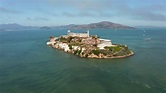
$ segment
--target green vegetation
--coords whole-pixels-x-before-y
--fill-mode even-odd
[[[71,44],[68,45],[70,50],[71,48],[72,50],[72,45]]]
[[[68,42],[72,42],[70,41],[74,38],[71,36],[70,35],[67,39]]]
[[[80,54],[82,50],[75,50],[74,53],[76,55],[80,55]]]
[[[96,55],[98,55],[102,52],[99,50],[92,50],[92,53]]]
[[[97,39],[99,37],[96,35],[94,35],[91,37]]]
[[[86,54],[85,56],[87,59],[88,55],[88,54]]]
[[[80,54],[82,50],[78,50],[78,52],[76,53]]]
[[[127,55],[131,53],[130,50],[124,50],[122,51],[121,51],[117,53],[114,55],[112,56],[122,56]]]
[[[66,38],[62,37],[58,38],[59,41],[65,43],[67,43],[68,42]]]
[[[104,48],[114,52],[117,52],[121,50],[123,48],[119,46],[107,47],[109,46],[107,46],[105,47]]]
[[[96,55],[99,55],[100,53],[104,55],[109,55],[113,53],[114,52],[112,52],[108,50],[100,50],[96,49],[98,50],[93,50],[90,52]]]

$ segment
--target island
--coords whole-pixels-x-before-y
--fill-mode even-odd
[[[123,58],[128,57],[134,55],[134,52],[129,49],[127,45],[119,44],[112,44],[111,40],[107,39],[104,39],[100,38],[96,35],[89,36],[89,31],[88,31],[85,33],[74,33],[69,30],[67,31],[67,35],[63,35],[58,37],[50,36],[49,38],[49,42],[48,40],[47,45],[51,46],[56,49],[59,49],[72,54],[77,55],[83,58]]]

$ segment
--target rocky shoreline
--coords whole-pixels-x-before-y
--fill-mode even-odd
[[[121,56],[111,57],[109,58],[125,58],[131,56],[135,55],[134,54],[133,50],[132,52],[131,50],[131,54]]]
[[[48,43],[47,41],[47,45],[49,45],[53,47],[54,48],[65,51],[65,52],[74,54],[79,56],[83,58],[98,58],[96,59],[104,58],[102,59],[109,58],[125,58],[134,55],[134,52],[130,50],[129,50],[127,45],[117,44],[112,44],[111,40],[106,39],[102,39],[97,36],[98,35],[90,36],[89,37],[89,32],[85,33],[71,33],[68,31],[67,35],[63,35],[57,38],[56,38],[52,36],[50,37]]]
[[[113,58],[111,59],[124,58],[129,57],[134,55],[134,52],[132,50],[131,53],[127,55],[119,56],[110,57],[104,56],[101,54],[99,56],[92,54],[87,57],[82,56],[80,55],[76,55],[83,58],[91,58],[100,59]],[[51,47],[59,50],[61,50],[67,53],[74,54],[74,52],[72,51],[65,51],[62,49],[57,47],[57,46],[53,46]]]

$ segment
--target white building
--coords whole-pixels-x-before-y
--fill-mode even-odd
[[[114,46],[116,45],[112,45],[112,44],[111,40],[105,39],[99,39],[101,43],[96,46],[100,49],[104,49],[104,47],[109,46]]]
[[[78,46],[72,46],[72,49],[75,50],[80,50],[82,49]]]
[[[52,38],[45,44],[49,45],[53,45],[57,42],[54,41],[58,38],[55,37],[53,38]]]
[[[58,44],[58,46],[60,49],[64,49],[65,53],[66,52],[70,50],[68,44],[64,43],[60,43],[62,44]]]

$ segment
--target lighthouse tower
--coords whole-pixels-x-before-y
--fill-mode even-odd
[[[70,35],[70,30],[68,30],[67,33],[67,35]]]
[[[87,32],[88,38],[89,36],[89,30],[88,28]]]

